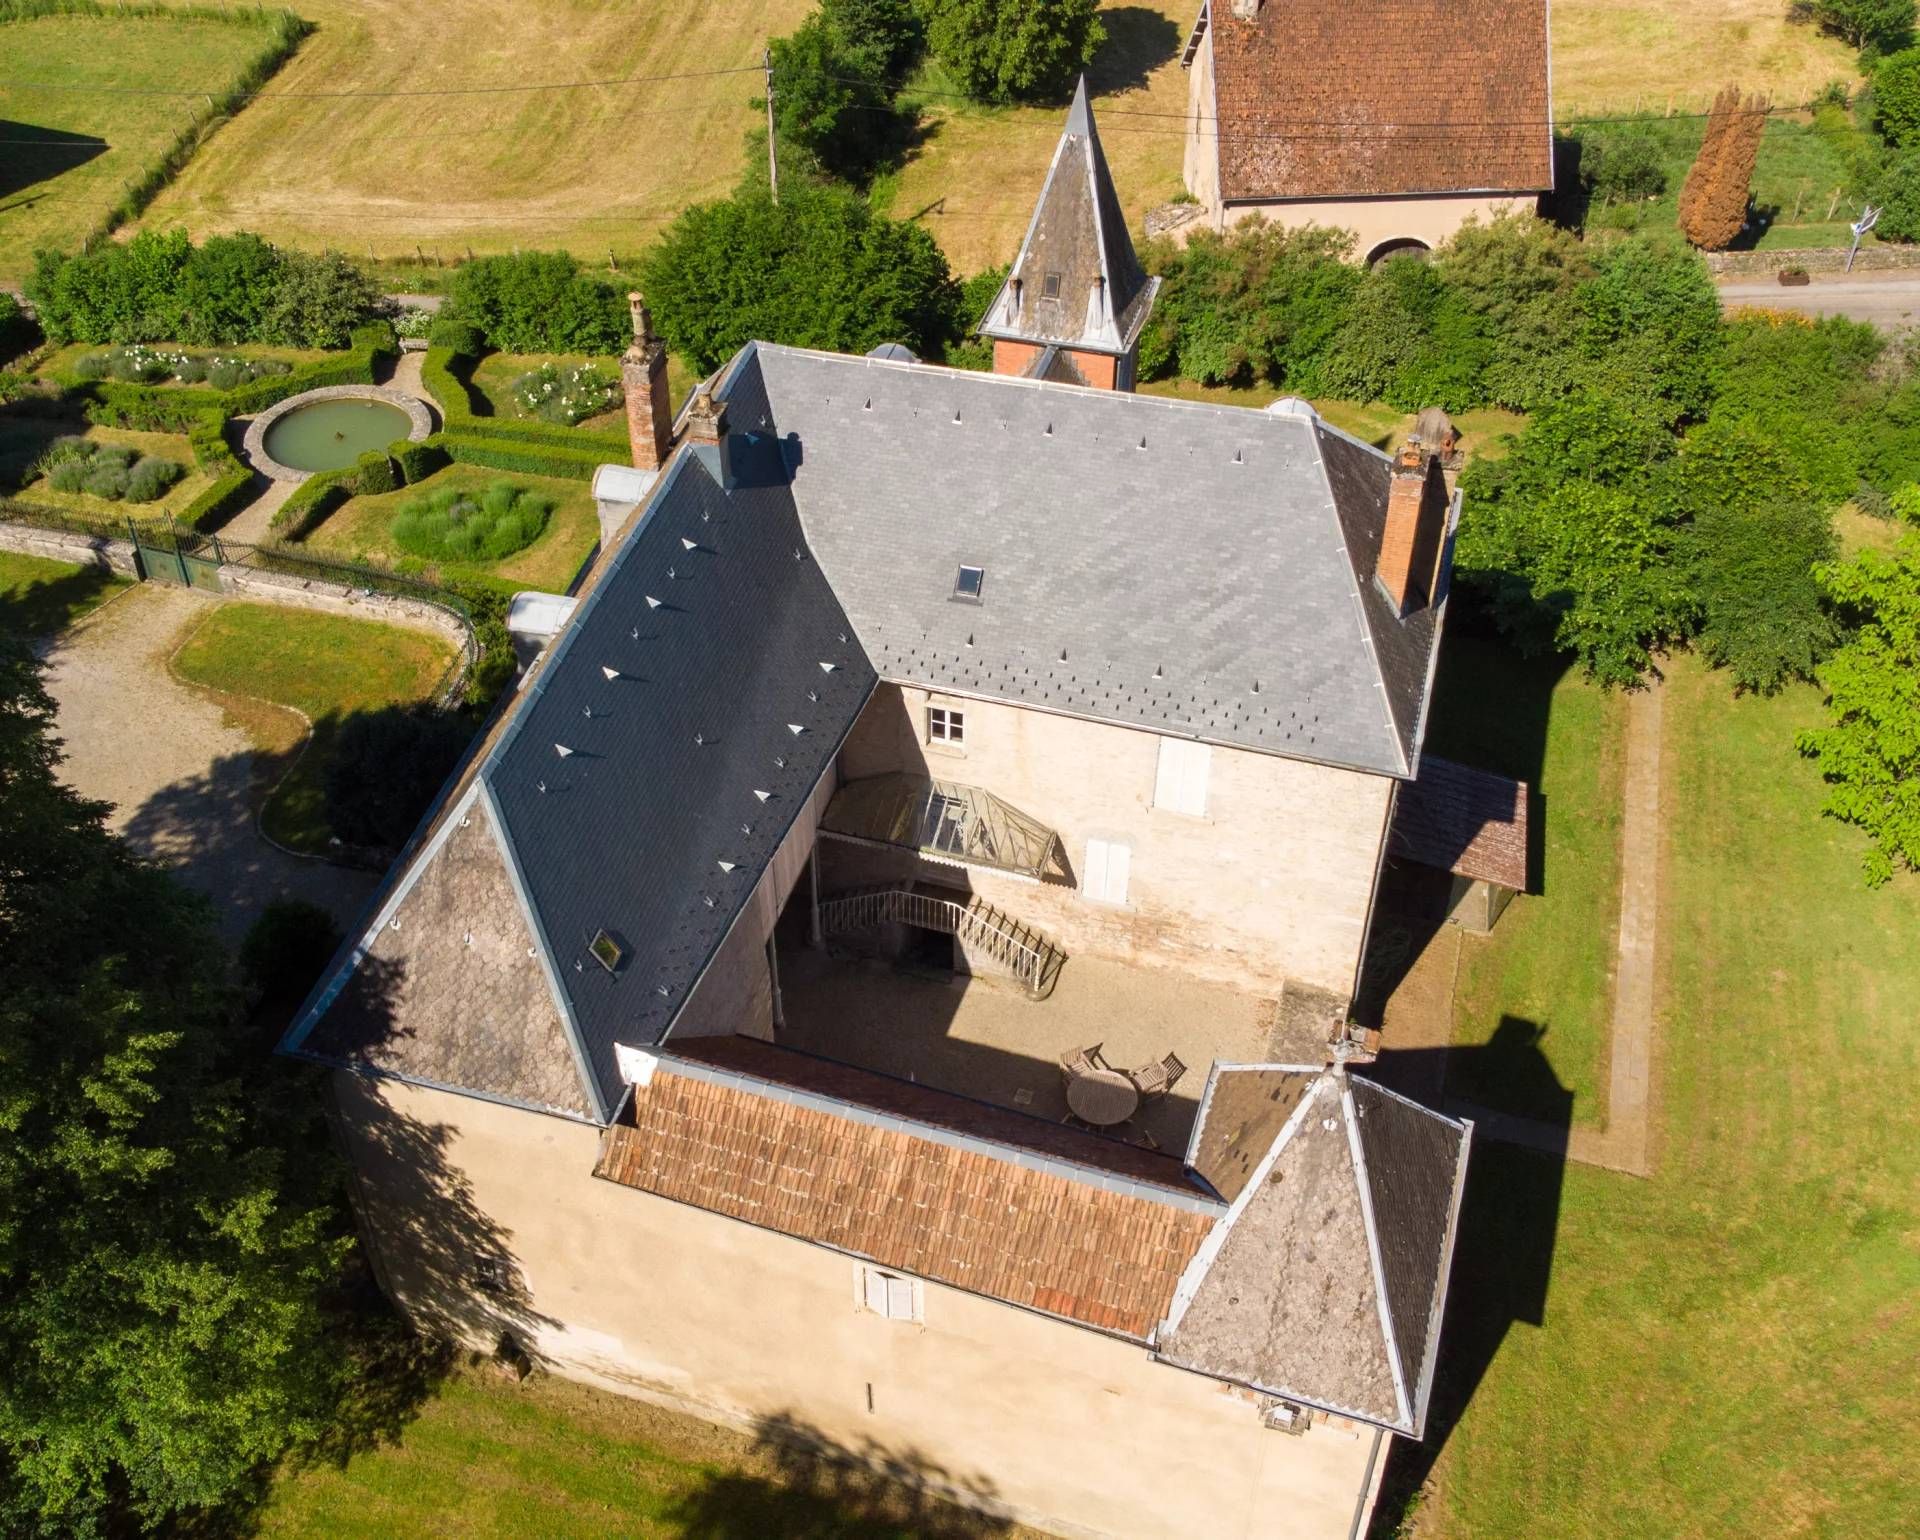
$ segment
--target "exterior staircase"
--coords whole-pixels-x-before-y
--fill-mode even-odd
[[[963,903],[900,887],[883,886],[845,891],[820,901],[818,911],[822,938],[900,923],[961,938],[970,963],[990,963],[994,971],[1020,982],[1032,998],[1039,999],[1050,993],[1067,956],[1051,938],[976,896]]]

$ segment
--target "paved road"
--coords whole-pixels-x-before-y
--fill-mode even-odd
[[[1814,275],[1807,286],[1786,287],[1771,278],[1730,280],[1719,284],[1723,307],[1747,306],[1789,309],[1821,316],[1838,314],[1893,330],[1920,324],[1920,269],[1840,275]]]
[[[376,883],[373,875],[294,857],[261,839],[254,822],[253,745],[215,703],[178,682],[166,669],[171,652],[217,601],[181,588],[146,582],[117,597],[58,638],[48,649],[46,683],[58,706],[57,722],[67,756],[61,775],[82,794],[115,804],[109,823],[143,853],[175,867],[185,882],[214,899],[223,936],[237,942],[266,901],[284,894],[326,907],[343,926],[353,919]]]

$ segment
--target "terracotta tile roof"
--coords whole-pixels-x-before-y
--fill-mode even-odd
[[[1401,785],[1388,845],[1393,855],[1522,892],[1528,887],[1528,789],[1525,783],[1427,755],[1421,759],[1417,780]]]
[[[668,1056],[632,1098],[631,1119],[609,1128],[596,1176],[837,1249],[935,1281],[1142,1340],[1167,1313],[1180,1277],[1214,1223],[1214,1215],[1071,1179],[981,1151],[681,1072]]]
[[[1210,7],[1219,139],[1220,196],[1226,201],[1478,191],[1535,192],[1552,186],[1546,0],[1351,0],[1327,6],[1265,1],[1253,20],[1241,20],[1219,0]]]

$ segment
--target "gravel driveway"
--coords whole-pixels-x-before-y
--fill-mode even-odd
[[[254,753],[246,734],[225,722],[221,708],[171,677],[166,659],[213,604],[221,602],[186,589],[143,582],[94,612],[47,646],[46,684],[58,705],[58,729],[65,742],[64,778],[83,794],[115,804],[109,822],[141,852],[174,866],[187,883],[215,900],[222,936],[237,942],[264,904],[279,896],[297,897],[326,907],[344,928],[351,923],[377,883],[375,876],[284,853],[258,835],[250,789]]]

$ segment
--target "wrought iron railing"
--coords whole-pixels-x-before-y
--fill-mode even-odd
[[[822,901],[818,907],[822,936],[872,928],[886,923],[901,923],[959,937],[969,948],[969,961],[984,957],[1024,985],[1036,997],[1047,991],[1065,956],[1049,937],[977,897],[965,903],[900,888],[872,888],[842,894]]]

